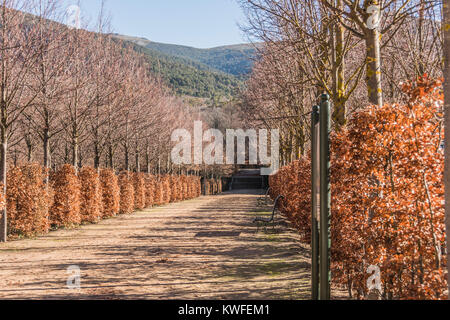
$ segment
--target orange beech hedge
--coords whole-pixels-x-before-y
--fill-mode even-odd
[[[177,177],[176,178],[176,188],[177,194],[176,201],[182,201],[186,199],[184,193],[184,181],[188,178],[184,176],[179,176]]]
[[[120,214],[129,214],[133,213],[135,208],[134,189],[132,180],[128,172],[125,171],[120,173],[118,178],[120,190]]]
[[[166,175],[161,178],[162,190],[162,204],[166,204],[170,203],[171,195],[170,178],[171,177]]]
[[[404,88],[407,99],[404,103],[382,106],[371,106],[356,113],[348,123],[347,128],[331,137],[331,163],[332,208],[331,231],[332,241],[331,256],[332,278],[335,283],[345,286],[360,300],[368,295],[366,284],[369,276],[366,269],[374,264],[381,268],[382,296],[387,299],[446,299],[446,270],[444,208],[444,184],[443,180],[444,156],[440,147],[443,140],[442,116],[443,98],[440,88],[442,82],[430,80],[425,77],[416,83],[407,83]],[[275,176],[270,177],[273,197],[281,193],[287,197],[282,203],[282,211],[287,214],[308,241],[310,232],[310,193],[309,160],[305,158],[281,169]]]
[[[200,177],[194,176],[181,176],[185,179],[187,187],[187,194],[185,199],[182,200],[188,200],[196,198],[200,196],[201,196],[201,184]]]
[[[188,188],[187,192],[188,196],[188,200],[189,199],[195,198],[194,197],[195,192],[194,194],[195,182],[190,178],[192,177],[187,177],[187,184]]]
[[[112,217],[117,215],[120,210],[120,189],[118,183],[118,178],[115,174],[113,170],[109,169],[102,169],[100,173],[100,178],[102,197],[102,207],[103,211],[102,214],[102,218]]]
[[[193,198],[193,194],[192,190],[193,190],[195,184],[191,177],[186,176],[185,178],[186,188],[186,199],[191,199]]]
[[[202,191],[204,195],[211,195],[211,185],[209,180],[204,180],[203,183],[202,188],[203,186],[203,191]]]
[[[12,167],[8,172],[6,198],[0,191],[0,209],[7,207],[8,213],[8,235],[14,237],[33,236],[47,233],[51,227],[55,228],[64,227],[74,227],[84,222],[95,223],[102,219],[115,216],[120,213],[125,214],[157,205],[191,199],[199,196],[200,177],[172,176],[156,176],[140,173],[121,172],[118,177],[111,169],[96,170],[90,167],[85,167],[79,170],[78,177],[74,168],[70,165],[65,165],[55,172],[50,173],[49,185],[45,184],[47,173],[37,164],[29,164],[18,167]],[[188,190],[197,190],[192,194]]]
[[[220,179],[219,180],[213,179],[208,179],[204,181],[204,191],[205,195],[216,195],[222,193],[222,183]]]
[[[202,194],[202,187],[201,180],[199,177],[196,181],[196,193],[197,197],[201,196]]]
[[[94,223],[98,222],[102,217],[103,208],[102,193],[101,185],[99,175],[96,169],[89,167],[85,167],[80,170],[79,174],[79,178],[81,187],[80,192],[80,208],[81,222],[85,222]]]
[[[145,175],[145,204],[146,208],[150,208],[151,207],[154,205],[154,199],[155,181],[155,177],[151,175]]]
[[[269,183],[271,188],[270,195],[274,199],[281,194],[286,198],[280,200],[279,209],[285,213],[290,222],[295,226],[300,233],[302,240],[306,242],[310,242],[311,236],[311,165],[310,159],[305,157],[301,160],[293,162],[288,166],[281,168],[277,175],[269,176]]]
[[[161,179],[162,179],[161,176],[157,176],[155,180],[154,187],[154,205],[155,205],[159,206],[163,204],[164,200],[163,195],[163,185]]]
[[[145,208],[146,208],[146,194],[145,175],[142,173],[134,173],[132,176],[133,181],[134,193],[134,208],[137,210],[141,210]]]
[[[181,177],[174,176],[170,176],[171,195],[171,198],[170,202],[176,202],[182,200],[180,185]]]
[[[49,206],[49,194],[44,183],[46,177],[46,173],[38,164],[30,164],[12,168],[8,171],[7,178],[7,200],[8,226],[9,234],[15,236],[33,236],[47,233],[50,227],[48,214]],[[4,196],[1,200],[4,201]]]
[[[76,174],[75,168],[70,165],[64,165],[58,170],[50,175],[50,182],[54,192],[54,202],[50,209],[50,222],[53,227],[72,227],[81,224],[80,205],[80,183]]]
[[[182,192],[182,199],[184,200],[189,199],[188,187],[187,178],[188,177],[182,176],[180,180],[180,184]]]

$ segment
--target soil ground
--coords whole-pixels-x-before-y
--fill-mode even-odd
[[[274,232],[271,228],[257,232],[252,220],[258,215],[270,215],[271,207],[263,203],[260,192],[244,191],[240,193],[227,193],[217,196],[208,196],[180,203],[172,204],[106,220],[94,225],[86,225],[74,230],[60,230],[39,238],[15,241],[0,245],[0,299],[219,299],[223,300],[238,299],[285,299],[298,300],[310,298],[310,257],[309,248],[301,244],[295,231],[280,216]],[[72,265],[79,266],[81,273],[80,289],[67,289],[68,269]]]

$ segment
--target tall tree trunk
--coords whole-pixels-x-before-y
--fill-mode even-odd
[[[125,142],[124,149],[124,153],[125,169],[127,171],[129,171],[130,167],[130,163],[129,154],[130,154],[129,149],[128,142]]]
[[[43,165],[45,169],[50,169],[50,136],[48,127],[44,129],[42,143],[43,141]],[[44,183],[45,183],[48,188],[49,178],[49,170],[46,170]]]
[[[109,168],[114,169],[114,163],[113,159],[114,157],[114,153],[112,143],[109,143],[108,150],[108,162]]]
[[[381,60],[380,41],[381,35],[377,28],[373,30],[367,29],[365,33],[366,37],[366,54],[367,52],[366,61],[366,81],[368,93],[369,102],[375,105],[383,106],[382,82],[381,75]]]
[[[416,68],[418,73],[417,76],[422,77],[425,73],[426,68],[425,63],[425,59],[424,52],[425,54],[424,41],[424,33],[423,31],[425,22],[425,0],[420,0],[419,18],[418,21],[418,38],[419,36],[418,44],[419,48],[418,49],[419,60],[417,64],[418,64]]]
[[[159,155],[158,157],[158,169],[157,173],[158,171],[158,176],[161,175],[161,159]]]
[[[171,164],[170,157],[168,154],[167,158],[167,162],[166,171],[167,169],[166,174],[167,174],[171,172]]]
[[[346,109],[345,86],[344,76],[345,68],[344,45],[344,28],[341,23],[337,22],[336,21],[334,29],[334,48],[333,53],[334,57],[333,62],[333,78],[334,86],[333,84],[334,94],[334,108],[333,119],[338,130],[342,127],[346,125]],[[343,6],[342,0],[337,0],[336,5],[338,9],[342,10]]]
[[[77,171],[78,163],[78,137],[76,131],[77,130],[74,130],[72,140],[72,164],[75,168],[76,172]]]
[[[78,156],[78,164],[77,168],[81,169],[83,166],[83,154],[81,150],[80,149]]]
[[[446,226],[447,252],[447,267],[450,271],[450,258],[449,254],[450,246],[450,150],[449,146],[450,134],[450,5],[447,1],[443,1],[444,10],[444,21],[443,25],[444,39],[444,55],[445,65],[444,74],[445,78],[444,87],[445,102],[444,100],[445,126],[445,133],[446,137],[445,148],[445,173],[444,177],[445,187],[445,204]],[[447,280],[449,287],[449,299],[450,297],[450,279]]]
[[[99,149],[97,145],[95,147],[94,166],[96,170],[97,169],[100,167],[100,157],[99,152],[98,148]]]
[[[129,138],[128,129],[128,117],[127,117],[125,129],[125,142],[124,146],[125,160],[125,170],[128,171],[129,171],[130,167],[129,169],[129,147],[128,136]]]
[[[100,150],[98,141],[97,138],[94,144],[94,165],[95,169],[98,169],[100,166]]]
[[[141,170],[140,162],[140,158],[139,147],[138,140],[136,137],[135,146],[135,170],[138,174]]]
[[[100,165],[100,149],[99,144],[100,146],[99,140],[100,114],[98,96],[97,94],[96,114],[96,122],[93,135],[94,137],[94,165],[95,169],[99,169]]]
[[[136,149],[135,156],[136,167],[136,171],[138,174],[141,170],[140,165],[140,156],[138,151]]]
[[[50,142],[49,133],[48,129],[46,129],[43,134],[43,164],[44,168],[49,168],[50,166],[49,158],[50,158],[49,154],[50,148]]]
[[[65,151],[64,160],[64,164],[69,164],[70,162],[70,158],[69,154],[70,154],[69,148],[67,142],[65,144]]]
[[[0,158],[0,183],[3,183],[2,189],[4,195],[6,196],[6,189],[7,167],[7,160],[6,162],[7,156],[7,135],[6,128],[3,124],[1,127],[1,135]],[[7,242],[7,214],[6,203],[5,208],[1,211],[2,215],[0,222],[0,242]]]
[[[146,173],[149,174],[150,174],[151,169],[150,164],[150,160],[149,147],[147,144],[145,157],[146,165]]]
[[[29,140],[28,138],[24,140],[26,140],[27,150],[27,160],[28,162],[32,162],[33,160],[33,143],[30,138]]]

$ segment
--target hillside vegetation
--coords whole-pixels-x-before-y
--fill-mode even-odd
[[[187,59],[204,64],[214,69],[234,75],[239,77],[244,76],[250,73],[253,63],[253,58],[255,54],[255,50],[252,45],[245,45],[225,46],[208,49],[200,49],[184,46],[151,42],[146,45],[146,47],[169,55]]]
[[[201,49],[187,46],[153,42],[148,39],[114,34],[114,36],[123,40],[130,41],[142,46],[173,57],[178,57],[205,65],[215,70],[220,71],[239,77],[246,76],[251,72],[256,54],[256,47],[252,44],[242,44],[223,46],[207,49]]]
[[[206,98],[229,98],[235,95],[238,89],[251,71],[256,50],[253,45],[247,44],[217,47],[210,49],[199,49],[187,46],[175,45],[152,42],[148,39],[114,34],[113,36],[126,42],[134,44],[136,50],[147,55],[154,73],[159,74],[174,90],[178,94]]]
[[[195,97],[210,98],[214,98],[223,97],[230,98],[236,94],[240,86],[243,86],[243,81],[232,75],[213,70],[205,65],[181,58],[167,55],[154,50],[137,45],[135,45],[135,50],[146,55],[150,64],[152,73],[160,75],[175,92],[180,95],[186,95]]]

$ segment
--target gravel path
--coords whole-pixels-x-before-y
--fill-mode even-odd
[[[121,216],[93,225],[87,225],[75,230],[61,230],[36,239],[15,241],[0,245],[0,299],[231,299],[308,299],[310,295],[310,278],[309,249],[299,243],[295,232],[282,220],[274,233],[270,230],[257,232],[251,221],[256,215],[269,214],[270,207],[261,205],[261,196],[251,192],[238,194],[227,193],[217,196],[210,196],[147,210],[127,216]],[[81,271],[80,289],[67,289],[67,267],[77,264]]]

